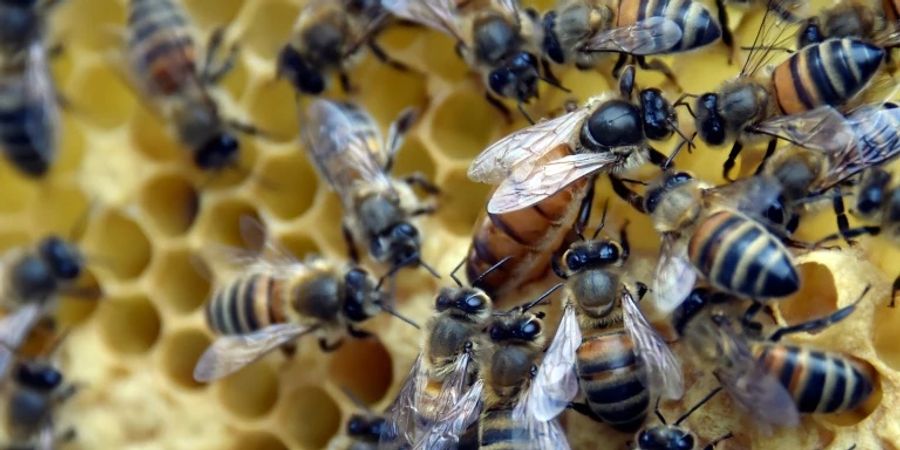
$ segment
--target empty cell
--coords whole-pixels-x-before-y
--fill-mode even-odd
[[[234,443],[230,448],[233,450],[287,450],[288,448],[278,437],[267,432],[260,431],[241,432],[234,441]]]
[[[58,153],[54,164],[51,170],[58,172],[73,172],[78,170],[84,154],[84,131],[76,119],[74,120],[75,115],[67,111],[63,111],[61,117],[58,133]]]
[[[308,257],[312,255],[319,255],[321,252],[316,242],[306,235],[300,234],[290,234],[286,235],[277,236],[277,242],[292,255],[299,260],[303,261]]]
[[[176,174],[163,174],[151,179],[145,183],[142,189],[139,204],[154,228],[169,236],[176,236],[187,232],[193,224],[199,210],[199,196],[191,182]]]
[[[277,376],[269,365],[259,363],[247,366],[220,382],[219,393],[219,398],[226,408],[236,416],[247,419],[257,418],[266,415],[274,406],[278,398],[279,386]]]
[[[497,137],[494,132],[497,126],[503,123],[504,119],[501,114],[486,101],[483,96],[471,89],[456,91],[436,107],[431,126],[431,132],[442,153],[454,158],[469,160],[478,154]]]
[[[799,291],[793,295],[776,303],[785,320],[789,323],[798,323],[817,318],[824,317],[837,310],[838,295],[836,291],[835,282],[830,270],[826,266],[816,263],[805,263],[798,266],[801,281]],[[854,293],[850,295],[858,295]]]
[[[228,26],[237,16],[243,4],[243,0],[183,0],[183,6],[187,13],[191,18],[192,22],[196,24],[198,28],[209,30],[219,27]]]
[[[121,298],[111,297],[103,300],[99,305],[97,315],[101,335],[107,346],[117,353],[130,354],[142,354],[151,349],[159,337],[161,325],[159,314],[153,305],[145,297],[129,297]]]
[[[434,182],[436,172],[435,163],[427,149],[419,139],[413,138],[409,138],[400,149],[394,162],[392,173],[399,177],[409,174],[417,172],[424,174],[428,180]]]
[[[152,247],[146,235],[139,225],[131,218],[118,211],[111,210],[96,219],[86,236],[83,245],[89,259],[95,263],[97,268],[111,273],[118,278],[125,279],[135,278],[142,274],[149,262],[152,254]]]
[[[351,83],[364,96],[361,102],[386,131],[388,125],[407,107],[418,107],[420,113],[425,112],[421,108],[428,104],[427,93],[424,76],[414,71],[400,71],[385,64],[374,63],[360,66],[351,73]],[[386,86],[403,86],[403,89],[390,89]]]
[[[334,354],[329,364],[330,381],[349,390],[358,398],[370,406],[382,399],[389,388],[393,379],[392,372],[392,357],[378,339],[364,339],[362,340],[348,340]]]
[[[315,171],[299,150],[290,153],[269,156],[260,166],[260,170],[255,175],[259,180],[257,191],[262,204],[272,213],[279,218],[288,219],[300,216],[311,207],[317,190],[318,178]]]
[[[459,234],[469,234],[472,230],[472,226],[481,215],[490,189],[489,185],[470,181],[462,170],[461,170],[452,172],[438,185],[443,186],[452,186],[452,190],[445,189],[440,199],[441,204],[437,216],[449,230]]]
[[[124,84],[122,77],[105,63],[98,63],[81,69],[72,78],[71,82],[66,84],[66,90],[74,107],[83,112],[83,118],[96,125],[106,128],[115,128],[126,122],[134,111],[136,99],[132,90]]]
[[[297,104],[292,99],[296,96],[293,88],[287,83],[266,82],[259,85],[250,95],[248,113],[253,123],[270,135],[277,136],[279,140],[287,141],[297,134],[299,125]]]
[[[241,217],[245,216],[261,223],[255,208],[242,201],[232,200],[227,200],[210,207],[208,211],[201,216],[201,235],[219,244],[251,250],[259,250],[247,247],[252,244],[261,244],[261,242],[248,242],[242,235],[240,224]]]
[[[152,283],[158,293],[158,299],[169,306],[178,313],[183,314],[194,311],[205,302],[210,292],[210,283],[206,277],[207,273],[202,267],[197,267],[201,262],[188,251],[184,249],[179,249],[160,256],[160,263],[152,275]]]
[[[322,389],[312,386],[305,386],[297,389],[289,395],[283,403],[284,407],[280,426],[294,441],[304,448],[311,449],[324,448],[325,444],[339,431],[341,420],[341,413],[335,401]]]
[[[210,339],[200,329],[183,329],[175,332],[165,338],[162,347],[162,369],[169,379],[180,386],[188,388],[199,388],[206,385],[194,381],[193,371],[200,356],[210,344]]]
[[[272,2],[252,2],[253,9],[247,13],[248,21],[244,33],[246,46],[255,53],[269,61],[274,61],[277,54],[289,38],[293,24],[299,12],[299,7],[286,1],[276,1]],[[275,73],[274,63],[271,74]]]

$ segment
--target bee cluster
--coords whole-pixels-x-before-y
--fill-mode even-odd
[[[0,373],[5,424],[0,441],[7,448],[121,448],[139,443],[154,448],[542,449],[889,448],[900,446],[893,403],[900,401],[895,302],[900,292],[900,181],[891,168],[900,153],[900,127],[894,49],[900,45],[900,1],[716,0],[306,0],[298,4],[145,0],[0,1],[0,142],[5,199],[0,206],[0,290],[6,314],[0,319]],[[94,25],[56,20],[76,13],[97,19]],[[465,164],[465,176],[442,168]]]

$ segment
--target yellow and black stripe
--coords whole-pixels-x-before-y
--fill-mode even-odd
[[[885,56],[885,51],[876,45],[852,38],[828,39],[820,43],[807,46],[776,67],[772,76],[774,95],[780,110],[785,114],[796,114],[826,105],[837,106],[844,104],[860,92],[872,79],[880,67]]]
[[[26,70],[24,52],[12,59],[12,65],[7,61],[0,74],[0,102],[0,142],[9,161],[25,174],[37,177],[45,175],[56,155],[54,116],[56,112],[47,109],[46,105],[34,98],[29,98],[25,74]]]
[[[513,419],[513,405],[485,409],[481,414],[480,427],[480,444],[479,449],[486,450],[513,450],[525,448],[530,448],[534,444],[528,441],[528,434],[519,421]]]
[[[634,344],[625,330],[619,330],[584,339],[577,351],[577,372],[590,409],[600,418],[614,428],[624,432],[633,432],[639,429],[644,421],[650,406],[650,393],[641,380],[645,370],[642,366],[635,351]]]
[[[709,10],[700,3],[694,0],[620,0],[617,16],[617,26],[621,27],[628,26],[651,17],[666,17],[676,23],[681,29],[683,34],[681,40],[670,49],[669,53],[684,52],[708,45],[719,40],[722,34],[721,26],[712,16]]]
[[[836,353],[828,353],[792,346],[760,343],[753,346],[754,355],[767,372],[777,378],[789,391],[801,413],[828,413],[844,411],[856,408],[864,402],[873,392],[876,372],[868,363]]]
[[[196,51],[187,19],[179,7],[169,0],[131,0],[128,21],[130,29],[130,35],[128,45],[132,58],[136,58],[139,66],[146,69],[135,75],[144,78],[151,92],[167,95],[178,93],[197,79]]]
[[[286,320],[285,309],[287,302],[283,295],[285,291],[283,284],[285,280],[259,273],[249,273],[216,290],[206,305],[205,311],[207,322],[214,332],[221,335],[245,334],[259,330],[273,324],[284,323]]]
[[[711,215],[699,224],[689,242],[688,255],[695,267],[717,288],[743,296],[758,299],[784,297],[799,290],[799,277],[786,248],[769,232],[760,224],[744,216],[728,211],[721,211]]]

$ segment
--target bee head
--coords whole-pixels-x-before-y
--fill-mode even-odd
[[[222,168],[233,162],[237,156],[240,147],[239,142],[231,133],[221,131],[215,134],[197,149],[194,154],[194,159],[195,163],[199,168],[206,169],[217,169]]]
[[[798,33],[798,49],[808,46],[808,45],[820,43],[826,39],[826,37],[816,17],[812,17],[805,21]]]
[[[639,431],[637,442],[639,450],[692,450],[695,444],[693,436],[685,430],[679,427],[673,426],[661,425]]]
[[[344,294],[343,311],[346,318],[354,322],[362,322],[372,317],[382,310],[379,306],[382,300],[380,291],[376,288],[376,284],[372,279],[367,272],[359,268],[352,268],[344,275]]]
[[[442,289],[436,298],[435,309],[439,312],[448,311],[453,315],[476,322],[486,319],[491,310],[492,305],[490,299],[484,292],[479,289],[473,288],[452,288],[448,287]]]
[[[695,120],[696,126],[702,140],[711,145],[720,145],[724,143],[726,138],[726,129],[725,120],[719,112],[719,95],[716,93],[707,93],[698,97],[695,106],[696,116]]]
[[[13,293],[14,291],[17,297],[38,300],[43,300],[47,298],[55,292],[58,286],[57,279],[52,270],[45,261],[36,255],[28,254],[13,264],[11,280]]]
[[[290,45],[286,45],[280,52],[278,57],[277,72],[279,78],[285,78],[299,91],[306,94],[315,95],[322,93],[325,89],[325,81],[321,73],[316,70],[304,57]]]
[[[0,5],[2,8],[2,17],[0,17],[0,41],[7,43],[20,42],[27,42],[27,40],[32,39],[35,34],[40,31],[40,18],[37,12],[37,0],[1,0]]]
[[[490,340],[495,343],[511,341],[528,343],[535,342],[541,337],[542,329],[541,319],[543,318],[543,313],[532,314],[528,313],[514,314],[510,317],[501,316],[490,325],[488,331]]]
[[[358,414],[354,414],[350,418],[347,424],[347,434],[352,437],[359,438],[374,438],[376,441],[385,427],[385,420],[382,418],[371,418],[367,416]]]
[[[644,133],[647,138],[653,140],[663,140],[669,138],[673,133],[673,124],[677,124],[676,114],[673,107],[663,95],[661,90],[654,88],[641,90],[640,95],[641,113]]]
[[[16,381],[24,386],[41,391],[49,392],[60,386],[63,380],[62,374],[51,365],[44,363],[40,363],[33,362],[19,364],[16,370],[15,377]]]
[[[864,179],[858,191],[855,210],[862,216],[870,216],[881,209],[888,192],[888,187],[891,177],[890,173],[881,169],[872,169]]]
[[[537,97],[537,87],[539,75],[537,58],[531,53],[523,51],[516,54],[504,65],[490,72],[488,79],[489,88],[499,96],[516,99],[520,102],[527,102],[531,99]]]
[[[67,280],[71,280],[76,278],[80,275],[83,264],[81,254],[75,246],[69,244],[57,236],[48,236],[41,241],[38,247],[39,254],[54,276],[60,279]]]
[[[689,173],[683,172],[666,173],[661,182],[657,183],[647,191],[644,200],[644,208],[646,212],[651,214],[655,212],[666,195],[673,190],[693,180],[693,178]]]
[[[622,246],[617,242],[609,240],[592,240],[573,244],[571,248],[567,250],[563,256],[563,260],[567,270],[571,273],[579,272],[586,269],[592,269],[601,268],[613,264],[619,263],[622,255]]]
[[[419,234],[417,228],[410,223],[405,221],[401,221],[393,225],[371,242],[371,251],[373,256],[377,259],[381,259],[387,256],[391,264],[395,267],[407,266],[419,263],[420,253],[420,249]]]

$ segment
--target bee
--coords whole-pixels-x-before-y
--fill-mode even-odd
[[[346,387],[341,387],[344,393],[361,412],[352,414],[347,421],[344,438],[338,439],[337,443],[333,442],[329,447],[332,450],[378,450],[379,440],[384,431],[386,420],[383,416],[376,414],[372,411]]]
[[[691,112],[695,119],[695,125],[701,139],[709,145],[718,146],[733,140],[732,148],[723,166],[723,177],[730,180],[730,173],[744,145],[756,137],[771,136],[766,152],[766,159],[774,153],[777,142],[771,131],[772,125],[768,121],[806,112],[820,107],[845,105],[863,91],[880,69],[885,56],[885,50],[871,43],[856,38],[833,38],[804,47],[773,68],[769,76],[757,76],[758,71],[767,64],[773,53],[770,35],[780,37],[782,30],[766,25],[773,7],[769,7],[758,31],[755,43],[737,78],[726,82],[716,91],[698,96]],[[786,126],[791,123],[788,117],[778,122]],[[687,105],[679,100],[676,105]]]
[[[608,53],[620,53],[616,69],[621,69],[628,55],[633,55],[636,61],[642,68],[662,71],[670,80],[675,81],[674,75],[660,60],[648,64],[644,58],[648,55],[686,52],[711,44],[720,38],[722,31],[708,9],[700,3],[692,0],[665,1],[651,0],[628,0],[613,6],[609,2],[601,0],[559,0],[555,8],[543,16],[544,37],[542,47],[544,56],[558,64],[572,64],[580,70],[593,69]]]
[[[730,295],[702,287],[693,290],[685,301],[675,312],[673,321],[676,329],[699,360],[714,364],[714,373],[733,399],[762,425],[793,426],[799,422],[799,413],[831,413],[850,410],[860,406],[873,392],[877,376],[876,370],[866,361],[841,353],[820,351],[778,342],[784,337],[795,333],[819,330],[838,322],[850,315],[869,290],[868,285],[855,302],[825,317],[781,328],[767,336],[754,336],[746,329],[740,329],[731,321],[726,308],[736,300]]]
[[[0,142],[9,161],[23,173],[33,177],[40,177],[48,171],[56,155],[58,122],[57,93],[49,68],[44,40],[45,19],[59,1],[21,2],[6,0],[0,3]]]
[[[390,263],[395,268],[418,264],[433,274],[434,270],[421,260],[420,233],[413,220],[418,216],[434,213],[435,205],[422,203],[411,188],[418,186],[431,195],[439,194],[439,189],[418,172],[400,179],[389,177],[396,152],[402,144],[404,135],[414,121],[415,113],[412,109],[405,110],[391,126],[385,142],[374,120],[366,111],[354,105],[317,99],[307,109],[302,132],[309,156],[322,176],[339,195],[344,208],[343,233],[348,245],[351,260],[358,261],[357,243],[364,243],[374,261]]]
[[[60,443],[68,442],[75,438],[75,430],[71,427],[57,434],[54,429],[55,413],[57,407],[76,393],[76,385],[64,384],[63,374],[53,365],[44,361],[35,360],[18,362],[11,377],[12,382],[7,394],[6,415],[6,430],[10,441],[6,447],[11,449],[26,448],[53,449]]]
[[[447,34],[457,42],[457,51],[465,62],[482,77],[488,102],[509,117],[509,111],[497,97],[516,100],[519,111],[530,121],[532,121],[522,105],[538,97],[538,81],[542,80],[552,85],[562,88],[551,72],[539,65],[540,45],[543,30],[537,12],[531,9],[523,10],[517,0],[383,0],[382,4],[396,16]]]
[[[461,264],[450,273],[457,286],[442,288],[435,300],[435,315],[426,323],[421,352],[403,385],[387,416],[387,425],[382,436],[382,442],[395,444],[399,441],[417,448],[452,448],[467,427],[477,419],[477,402],[481,395],[482,383],[474,379],[480,369],[474,357],[479,335],[490,319],[493,305],[491,298],[481,289],[466,286],[455,276]],[[505,261],[501,261],[481,275],[486,276],[501,266]]]
[[[595,238],[604,227],[602,222],[591,239],[574,242],[553,266],[558,276],[566,281],[565,308],[553,344],[570,349],[566,363],[573,378],[576,373],[579,385],[585,396],[586,404],[575,404],[573,409],[596,420],[605,422],[619,431],[634,432],[642,425],[650,408],[653,397],[681,398],[683,391],[682,369],[679,361],[643,315],[629,290],[622,279],[624,266],[631,254],[625,226],[621,229],[621,241]],[[639,283],[638,300],[646,293],[646,287]]]
[[[802,1],[784,0],[716,0],[718,22],[722,30],[722,42],[730,49],[734,50],[734,40],[727,10],[727,5],[733,5],[746,9],[751,6],[755,6],[759,8],[765,8],[777,14],[781,20],[790,23],[800,23],[805,15],[806,7],[806,2]]]
[[[344,90],[350,92],[351,86],[345,70],[351,64],[363,46],[367,46],[378,59],[400,70],[408,70],[402,63],[391,60],[375,40],[389,15],[379,0],[343,0],[339,1],[315,0],[306,4],[295,23],[290,40],[279,53],[277,65],[277,76],[287,79],[299,92],[314,95],[320,94],[327,88],[327,74],[339,73]]]
[[[815,16],[805,19],[798,36],[798,42],[800,47],[820,42],[827,38],[842,37],[856,37],[866,39],[889,51],[900,44],[900,36],[896,19],[889,21],[888,16],[891,12],[890,8],[895,6],[885,1],[880,7],[871,2],[865,2],[858,0],[842,0],[836,4],[823,10]]]
[[[679,425],[692,414],[720,392],[722,388],[718,387],[705,396],[680,417],[670,426],[660,411],[657,404],[655,414],[662,424],[642,429],[637,433],[635,450],[693,450],[697,447],[697,437],[689,430]],[[718,443],[734,436],[730,432],[713,440],[703,447],[704,450],[713,450]]]
[[[206,305],[205,315],[208,326],[218,336],[202,355],[194,369],[194,379],[200,382],[209,382],[229,375],[272,351],[308,334],[316,334],[321,349],[327,353],[339,348],[346,334],[355,338],[365,338],[371,335],[356,326],[383,311],[393,315],[415,326],[413,322],[401,316],[386,305],[386,295],[380,290],[383,280],[376,280],[368,273],[354,264],[340,264],[335,261],[314,257],[302,262],[295,258],[273,241],[268,240],[264,246],[270,252],[247,262],[241,274],[215,289]],[[261,225],[248,217],[241,217],[242,230],[248,237],[260,230]]]
[[[191,151],[195,165],[202,169],[220,169],[235,163],[241,145],[234,133],[260,134],[259,130],[249,124],[223,117],[218,103],[209,89],[231,70],[237,54],[237,47],[233,47],[221,62],[216,61],[224,36],[224,29],[218,29],[212,34],[206,47],[204,64],[199,68],[196,59],[197,48],[192,37],[188,18],[179,6],[170,0],[130,0],[129,5],[127,47],[131,78],[134,86],[157,112],[175,127],[175,133],[185,147]]]

